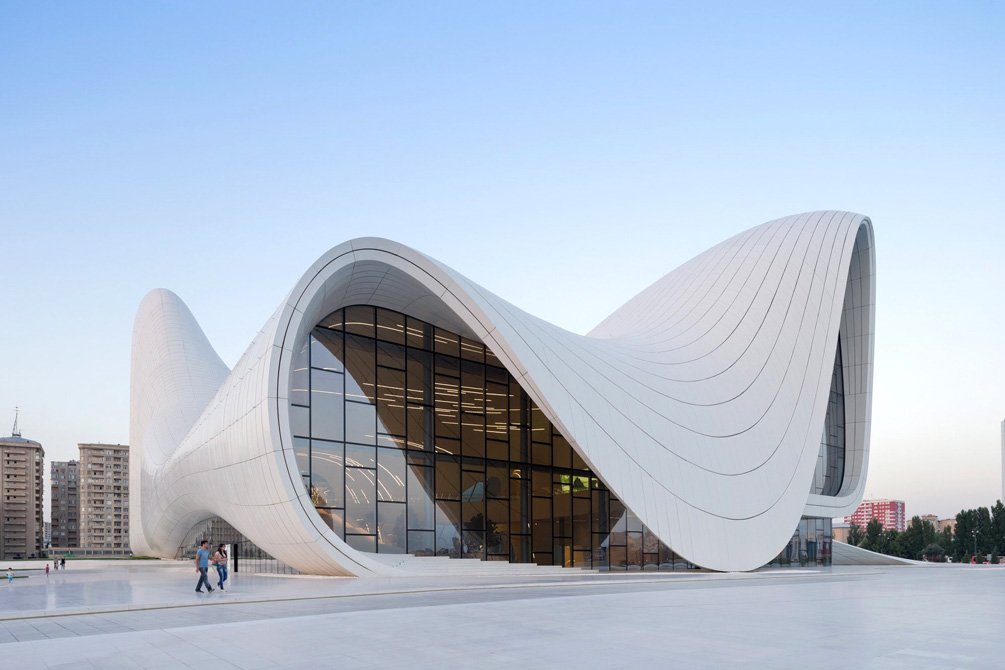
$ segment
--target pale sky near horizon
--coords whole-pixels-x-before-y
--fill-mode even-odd
[[[910,514],[952,515],[965,506],[989,505],[1002,495],[1000,423],[1005,416],[1005,226],[1005,7],[994,2],[946,3],[578,3],[37,3],[1,1],[0,17],[0,434],[6,434],[19,405],[23,435],[44,443],[47,461],[75,458],[78,441],[128,442],[129,352],[133,314],[148,289],[169,287],[184,299],[225,361],[232,365],[297,279],[323,251],[351,237],[390,237],[432,255],[534,315],[582,333],[667,271],[729,236],[770,219],[813,209],[846,209],[871,216],[876,228],[878,288],[874,421],[867,496],[905,499]]]

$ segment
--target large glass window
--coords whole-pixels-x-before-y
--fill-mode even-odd
[[[811,492],[815,494],[834,496],[839,494],[844,478],[846,448],[844,391],[841,341],[839,336],[834,362],[825,421],[821,437],[819,453]]]
[[[589,472],[587,465],[489,349],[479,342],[389,310],[367,306],[351,306],[325,316],[296,355],[291,373],[290,414],[300,475],[321,518],[351,546],[362,551],[464,557],[617,570],[669,570],[693,568],[663,544]]]

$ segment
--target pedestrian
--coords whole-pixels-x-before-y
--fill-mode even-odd
[[[197,551],[195,559],[196,570],[199,575],[199,579],[195,591],[202,594],[202,585],[205,584],[207,591],[211,593],[214,589],[210,585],[207,575],[209,564],[210,553],[207,540],[203,540],[200,544],[200,548]]]
[[[14,573],[12,568],[8,567],[6,575],[8,584],[12,584],[14,577]]]
[[[227,563],[228,555],[224,544],[220,544],[212,557],[212,561],[216,569],[218,577],[218,586],[221,591],[225,590],[224,583],[228,577],[228,568]]]
[[[65,571],[66,563],[65,557],[60,559],[60,568]]]
[[[50,572],[50,567],[48,563],[46,563],[45,567],[45,571],[46,577],[48,577]]]

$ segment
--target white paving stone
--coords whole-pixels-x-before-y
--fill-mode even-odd
[[[477,667],[608,667],[775,668],[1001,668],[1005,650],[999,623],[1005,619],[1005,567],[931,567],[761,571],[753,574],[577,575],[565,580],[528,578],[492,579],[360,580],[240,576],[242,600],[229,601],[182,597],[158,605],[157,600],[193,580],[183,568],[64,574],[65,581],[33,586],[0,587],[0,668],[292,668]],[[22,618],[26,609],[41,610],[40,598],[50,604],[49,616]],[[89,593],[94,595],[89,614],[77,614]]]

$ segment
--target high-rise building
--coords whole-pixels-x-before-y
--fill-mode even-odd
[[[71,460],[66,462],[52,462],[50,475],[51,499],[52,547],[63,548],[75,548],[80,546],[79,523],[79,492],[78,461]]]
[[[84,553],[129,554],[129,445],[95,443],[91,444],[79,444],[80,459],[78,468],[79,488],[79,504],[80,548],[93,551]]]
[[[51,544],[51,529],[51,522],[44,522],[43,541],[43,547],[48,548]]]
[[[864,500],[852,515],[845,517],[845,522],[856,524],[864,529],[872,519],[877,519],[883,526],[884,530],[894,530],[903,532],[906,528],[905,505],[904,501],[894,500]]]
[[[41,555],[44,545],[43,496],[42,486],[44,453],[41,443],[21,437],[16,416],[11,436],[0,438],[0,558],[5,560],[37,557]]]

